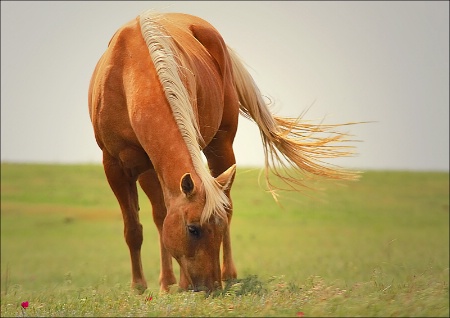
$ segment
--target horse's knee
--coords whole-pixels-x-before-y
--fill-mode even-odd
[[[137,226],[132,227],[128,227],[126,226],[124,230],[124,234],[126,242],[130,248],[140,248],[142,244],[143,240],[143,226],[140,224],[135,225]]]

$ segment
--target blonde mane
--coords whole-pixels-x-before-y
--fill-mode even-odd
[[[230,204],[229,200],[216,180],[211,175],[205,164],[203,162],[199,143],[202,139],[198,125],[197,119],[192,106],[190,96],[180,77],[180,69],[186,69],[186,65],[183,65],[183,58],[180,56],[172,38],[158,21],[165,18],[163,16],[151,10],[143,12],[140,16],[140,23],[142,35],[148,47],[150,55],[165,93],[165,95],[171,107],[176,122],[190,154],[195,170],[202,182],[206,196],[205,206],[202,212],[200,222],[206,222],[213,214],[225,220],[227,218],[226,209]],[[195,85],[195,82],[191,81],[189,83]]]

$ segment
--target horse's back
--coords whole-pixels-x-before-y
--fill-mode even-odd
[[[206,66],[214,70],[216,76],[219,76],[217,83],[223,83],[224,76],[227,75],[229,64],[229,58],[226,45],[220,33],[208,22],[196,16],[180,13],[168,13],[163,15],[164,17],[159,21],[168,32],[184,53],[190,55],[190,60],[194,59],[196,63]],[[195,70],[196,65],[191,65]]]
[[[208,22],[196,16],[180,13],[168,13],[161,15],[159,22],[167,31],[180,49],[180,53],[185,57],[186,66],[195,76],[196,87],[193,107],[197,109],[199,117],[199,125],[206,143],[213,138],[218,129],[225,127],[236,127],[239,110],[238,101],[231,75],[231,62],[225,42],[219,32]]]

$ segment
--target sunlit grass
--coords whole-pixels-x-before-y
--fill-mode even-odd
[[[143,295],[136,295],[129,289],[130,275],[129,254],[123,238],[123,226],[119,208],[107,183],[101,166],[25,165],[2,164],[1,189],[1,316],[22,316],[21,302],[30,301],[24,312],[30,316],[321,316],[449,316],[449,246],[449,173],[366,172],[361,181],[338,186],[328,183],[323,193],[284,193],[279,207],[258,185],[258,169],[239,169],[232,192],[235,210],[232,225],[232,245],[240,280],[225,286],[223,291],[207,295],[203,293],[179,292],[175,286],[170,294],[159,294],[158,281],[159,269],[158,236],[152,220],[149,204],[140,190],[141,220],[144,226],[143,265],[149,288]]]

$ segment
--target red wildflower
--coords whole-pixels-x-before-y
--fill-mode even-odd
[[[298,317],[303,317],[304,315],[304,313],[302,312],[297,312],[296,315]]]
[[[21,303],[22,308],[26,309],[29,305],[29,302],[27,301]]]
[[[146,301],[150,301],[154,298],[151,296],[150,296],[146,298]]]

